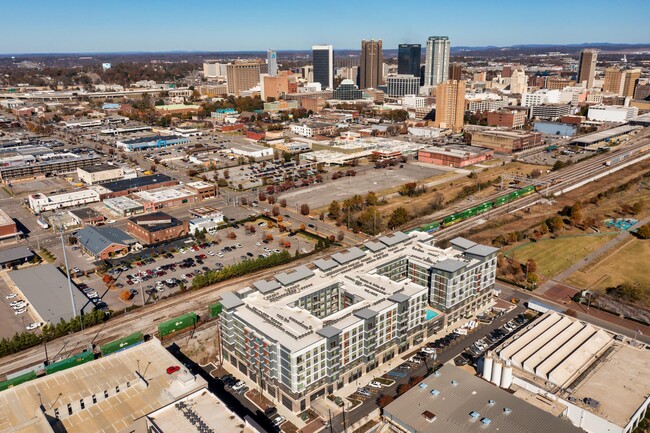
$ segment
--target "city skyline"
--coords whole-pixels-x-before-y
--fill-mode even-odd
[[[336,49],[357,49],[361,40],[382,39],[386,48],[396,49],[400,43],[425,43],[429,36],[439,34],[448,35],[454,46],[509,46],[521,44],[578,44],[590,42],[609,43],[650,43],[650,38],[642,19],[650,12],[650,4],[639,0],[626,1],[625,8],[608,8],[605,1],[562,3],[550,0],[543,9],[508,1],[493,5],[471,1],[463,10],[446,3],[437,4],[433,7],[414,1],[402,2],[398,9],[421,12],[413,14],[386,14],[386,9],[395,8],[393,3],[379,1],[371,11],[359,4],[335,0],[327,10],[305,15],[311,19],[286,21],[286,13],[293,8],[308,12],[313,6],[291,0],[280,10],[247,4],[217,4],[204,1],[190,1],[183,7],[187,14],[187,24],[179,27],[168,19],[178,4],[165,0],[157,2],[154,9],[150,5],[116,0],[109,9],[103,5],[73,1],[63,4],[40,2],[27,4],[16,2],[4,6],[5,15],[25,18],[8,20],[0,31],[0,54],[198,51],[216,51],[309,50],[311,45],[330,44]],[[217,25],[206,25],[192,17],[192,10],[202,11],[200,17],[212,17]],[[247,25],[262,32],[244,32]],[[27,26],[41,30],[37,32],[25,32]],[[431,20],[437,16],[446,16],[444,21]],[[240,18],[220,21],[220,16]],[[495,25],[508,19],[508,26]]]

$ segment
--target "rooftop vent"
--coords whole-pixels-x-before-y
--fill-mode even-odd
[[[495,403],[495,401],[491,399],[489,400],[488,401],[488,405],[493,406]]]
[[[422,415],[428,422],[432,422],[436,419],[436,415],[429,411],[424,411],[422,414]]]
[[[503,409],[503,413],[506,415],[510,414],[512,411],[511,409],[506,407],[506,408]]]
[[[418,385],[420,389],[425,389],[429,386],[425,383],[421,383]]]
[[[477,412],[475,411],[471,411],[473,412],[469,412],[471,413],[469,414],[471,418],[475,420],[479,418],[480,416],[481,415]]]
[[[434,389],[429,392],[434,396],[436,396],[440,394],[440,391],[436,389]]]
[[[490,424],[491,422],[492,421],[488,418],[485,417],[481,419],[481,423],[486,426]]]
[[[459,383],[455,380],[452,380],[451,383],[451,384],[455,386]]]

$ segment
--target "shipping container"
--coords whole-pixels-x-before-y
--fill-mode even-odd
[[[210,318],[212,318],[216,317],[220,315],[222,311],[222,304],[218,303],[211,305],[209,307]]]
[[[87,352],[82,352],[66,359],[56,362],[45,367],[46,374],[51,374],[60,371],[65,370],[78,365],[94,360],[94,353],[89,351],[85,351]]]
[[[194,325],[198,322],[198,316],[193,312],[187,313],[176,318],[160,324],[158,326],[159,335],[162,337]]]
[[[102,355],[105,356],[125,349],[138,344],[144,340],[144,336],[141,332],[137,332],[121,339],[111,342],[101,346],[100,350]]]
[[[32,371],[2,382],[0,382],[0,391],[3,391],[9,388],[26,382],[34,379],[37,377],[36,372]]]

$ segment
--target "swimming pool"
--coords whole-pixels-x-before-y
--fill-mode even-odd
[[[639,221],[635,219],[626,219],[620,218],[618,219],[609,219],[604,222],[607,227],[614,227],[620,230],[627,231]]]
[[[426,320],[428,321],[438,316],[438,313],[432,310],[427,309],[426,312]]]

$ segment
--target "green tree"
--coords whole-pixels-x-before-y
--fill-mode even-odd
[[[561,216],[555,216],[551,218],[546,222],[546,223],[552,233],[559,233],[564,227],[564,222]]]
[[[328,213],[329,217],[333,219],[337,219],[339,217],[341,210],[340,204],[337,200],[333,200],[330,204],[328,208]]]
[[[376,207],[372,206],[373,207],[369,207],[357,215],[356,222],[359,229],[363,232],[370,235],[376,235],[382,231],[384,226],[381,214]]]
[[[365,202],[367,207],[368,206],[376,206],[378,203],[378,198],[375,192],[370,191],[366,196]]]
[[[388,226],[390,229],[394,229],[410,221],[411,217],[408,211],[403,207],[397,207],[392,213],[388,222]]]

